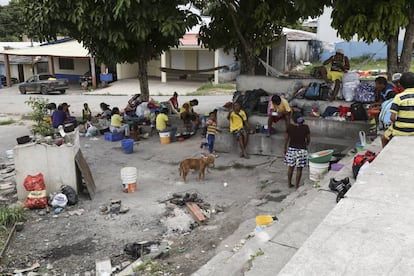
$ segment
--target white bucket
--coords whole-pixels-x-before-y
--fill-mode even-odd
[[[9,159],[13,159],[14,158],[14,154],[13,149],[12,150],[8,150],[4,153],[6,153],[6,157]]]
[[[163,144],[169,144],[171,142],[170,133],[171,132],[159,132],[160,139],[160,143]]]
[[[309,162],[309,176],[310,180],[315,181],[320,181],[325,173],[328,171],[329,166],[329,162],[327,163],[319,163]]]
[[[120,173],[121,175],[122,185],[124,192],[129,192],[127,193],[135,192],[137,184],[136,182],[137,180],[137,168],[133,167],[125,167],[121,169]]]

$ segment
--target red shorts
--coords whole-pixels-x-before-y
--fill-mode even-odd
[[[272,122],[276,123],[282,119],[284,119],[284,116],[270,116],[272,120]]]

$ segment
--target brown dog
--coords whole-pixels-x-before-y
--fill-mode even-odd
[[[203,179],[204,180],[205,173],[205,169],[207,166],[212,167],[214,167],[215,158],[212,156],[208,156],[210,157],[203,157],[196,159],[186,159],[180,162],[179,171],[181,177],[182,174],[185,183],[186,181],[186,177],[190,169],[198,170],[199,174],[199,180]]]

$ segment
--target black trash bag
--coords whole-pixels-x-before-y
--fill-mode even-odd
[[[124,251],[126,254],[131,256],[136,259],[151,252],[150,246],[153,244],[159,244],[156,242],[151,242],[137,243],[133,242],[135,243],[127,243],[124,247]]]
[[[78,200],[78,196],[76,192],[71,186],[63,185],[61,187],[61,192],[67,197],[68,201],[67,205],[73,205],[77,204]]]

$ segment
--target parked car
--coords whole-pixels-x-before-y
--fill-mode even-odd
[[[35,92],[44,94],[48,94],[49,92],[58,91],[63,95],[69,87],[69,83],[68,79],[56,79],[53,75],[49,74],[38,74],[34,75],[27,79],[27,81],[19,84],[19,90],[21,94],[25,94],[28,92]]]
[[[7,86],[6,77],[5,75],[0,75],[0,79],[2,86]],[[11,83],[12,85],[15,84],[19,83],[18,79],[13,77],[11,79]]]

